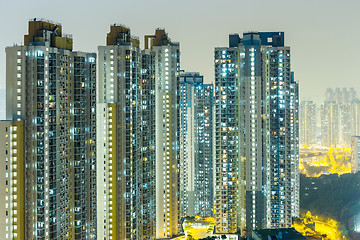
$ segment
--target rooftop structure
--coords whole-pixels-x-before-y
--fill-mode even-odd
[[[70,50],[72,50],[73,46],[73,40],[71,35],[65,34],[62,33],[62,25],[47,20],[34,18],[34,19],[29,21],[28,34],[24,36],[24,46],[39,46],[44,45],[45,42],[50,42],[50,47],[59,48]]]
[[[252,231],[252,236],[253,240],[306,240],[307,238],[293,228],[281,228],[277,229],[256,229]]]

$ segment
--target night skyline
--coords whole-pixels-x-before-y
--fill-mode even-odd
[[[62,23],[68,33],[74,36],[74,50],[96,52],[98,46],[105,43],[105,35],[108,30],[108,26],[115,23],[124,24],[132,29],[132,34],[139,37],[142,44],[144,35],[151,33],[158,27],[163,28],[175,39],[180,43],[181,55],[181,68],[202,73],[206,83],[214,82],[213,64],[214,47],[226,46],[228,42],[228,35],[232,33],[240,33],[250,31],[285,31],[286,45],[292,46],[292,64],[296,79],[300,84],[300,99],[319,101],[324,98],[324,92],[327,87],[353,87],[359,92],[357,82],[358,78],[353,74],[358,62],[357,56],[360,52],[360,47],[356,44],[349,44],[359,42],[360,34],[356,26],[360,19],[356,12],[360,6],[360,2],[353,0],[348,0],[343,2],[322,0],[317,2],[304,1],[297,3],[279,0],[269,2],[261,0],[253,2],[237,1],[230,1],[226,3],[207,1],[205,6],[203,1],[196,2],[184,1],[180,3],[169,3],[165,1],[148,2],[144,1],[125,3],[109,1],[99,3],[95,1],[78,1],[69,7],[70,1],[66,1],[55,8],[51,3],[44,3],[40,0],[29,2],[23,1],[14,3],[10,2],[0,2],[0,8],[3,9],[1,25],[3,37],[0,41],[1,49],[14,44],[20,45],[27,28],[26,22],[33,17],[43,18]],[[5,89],[5,53],[3,50],[0,54],[0,89]]]
[[[359,76],[356,72],[359,62],[359,0],[302,2],[275,0],[183,1],[179,2],[160,0],[149,2],[143,0],[123,2],[113,0],[61,1],[56,4],[42,0],[20,0],[16,3],[0,3],[2,36],[0,42],[0,113],[0,204],[0,239],[56,239],[153,240],[157,239],[190,240],[200,239],[257,240],[275,237],[281,239],[310,239],[360,240],[360,95]]]

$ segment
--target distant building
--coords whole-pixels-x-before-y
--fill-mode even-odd
[[[256,229],[252,231],[252,239],[255,240],[306,240],[307,238],[293,228],[280,228],[276,229]]]
[[[349,120],[351,124],[350,127],[350,136],[360,136],[360,100],[355,100],[351,102],[350,107],[350,115]]]
[[[334,101],[326,101],[321,107],[321,142],[322,146],[331,147],[337,147],[340,143],[339,139],[340,139],[340,133],[339,125],[340,127],[339,120],[340,120],[339,115],[339,105]]]
[[[345,87],[344,89],[336,88],[335,90],[328,88],[325,93],[325,100],[321,107],[321,142],[322,146],[330,147],[349,146],[351,145],[351,137],[355,135],[360,135],[360,101],[356,98],[356,94],[355,90],[351,87],[348,91]]]
[[[360,164],[360,136],[354,136],[352,137],[351,150],[351,172],[353,173],[357,173],[360,169],[359,170]]]
[[[182,216],[200,216],[204,217],[213,215],[213,161],[212,157],[213,151],[213,95],[213,84],[204,84],[203,80],[203,76],[198,73],[182,72],[180,75],[180,144],[181,147],[180,152],[180,211]]]
[[[316,112],[316,106],[314,102],[310,101],[303,101],[300,103],[299,120],[299,140],[300,146],[308,145],[307,146],[313,145],[317,143],[317,139]]]
[[[342,105],[344,104],[348,104],[357,99],[357,94],[353,87],[348,90],[347,88],[341,88],[343,89],[337,88],[334,90],[330,88],[327,88],[325,92],[325,101],[334,101],[338,104]]]

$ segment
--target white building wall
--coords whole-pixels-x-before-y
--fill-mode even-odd
[[[187,181],[188,179],[187,185],[186,183],[188,194],[188,215],[191,216],[195,216],[195,195],[194,197],[195,191],[195,185],[194,187],[195,179],[195,138],[194,119],[195,115],[194,98],[194,89],[195,88],[191,87],[191,105],[192,107],[187,109],[188,113],[187,112],[188,120],[188,125],[187,130],[188,128],[187,141],[188,147],[187,160],[186,162],[188,166],[187,168],[188,170],[188,176]]]
[[[109,208],[108,203],[108,190],[107,186],[108,182],[108,173],[106,170],[107,166],[106,163],[108,154],[107,147],[108,143],[107,114],[107,107],[108,107],[106,103],[97,103],[96,111],[97,115],[97,124],[96,149],[97,149],[96,153],[97,165],[96,163],[97,175],[97,183],[96,187],[97,195],[97,239],[108,239],[107,235],[108,231],[108,214],[109,214],[108,209]]]
[[[153,49],[156,54],[155,65],[155,101],[156,111],[155,115],[156,129],[156,207],[156,238],[166,238],[172,236],[172,234],[178,232],[179,219],[178,204],[178,180],[177,137],[179,133],[177,123],[177,106],[178,76],[178,69],[177,52],[179,46],[167,46],[154,46]]]

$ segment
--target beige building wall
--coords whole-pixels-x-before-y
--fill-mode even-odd
[[[25,239],[25,201],[24,197],[25,193],[25,183],[24,144],[24,138],[23,121],[0,121],[0,200],[0,239],[12,239],[16,240]]]

